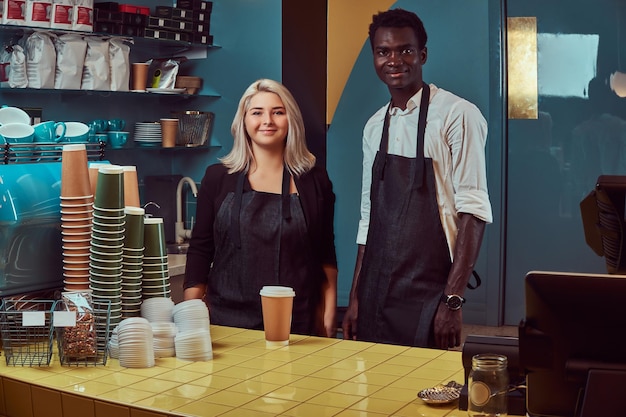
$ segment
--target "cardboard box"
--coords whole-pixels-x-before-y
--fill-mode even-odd
[[[126,36],[139,37],[143,37],[145,28],[144,26],[127,24],[121,24],[119,28],[119,32],[118,34]]]
[[[102,10],[115,11],[119,11],[119,3],[117,2],[95,2],[94,5],[94,9]]]
[[[175,7],[190,10],[194,10],[211,11],[213,5],[212,1],[198,0],[177,0],[175,6]]]
[[[112,11],[104,9],[95,9],[95,22],[108,22],[123,23],[122,13],[117,11]]]
[[[94,24],[94,31],[99,33],[116,34],[121,34],[121,23],[114,22],[96,21]]]
[[[148,19],[147,15],[136,13],[121,12],[122,22],[125,25],[134,25],[138,26],[145,27]]]
[[[119,11],[129,13],[134,13],[148,15],[150,14],[150,8],[148,7],[132,5],[133,4],[119,4]]]
[[[213,37],[214,36],[200,33],[192,33],[191,36],[191,42],[195,44],[212,45],[213,45]]]
[[[147,21],[146,26],[152,28],[164,28],[168,30],[176,31],[193,32],[193,23],[187,21],[177,20],[165,18],[158,18],[153,16],[149,16]]]
[[[194,22],[193,24],[193,28],[192,32],[207,35],[210,33],[210,23],[206,22],[200,23]]]
[[[153,16],[161,18],[166,18],[170,19],[179,20],[193,21],[194,16],[194,12],[190,10],[182,9],[173,7],[165,6],[156,6]]]
[[[144,28],[144,38],[173,40],[177,41],[190,42],[191,40],[190,34],[181,32],[175,32],[168,30],[164,30],[153,28]]]

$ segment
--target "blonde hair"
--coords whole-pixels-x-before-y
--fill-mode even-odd
[[[286,111],[288,123],[288,132],[285,145],[284,162],[291,174],[298,176],[310,170],[315,165],[316,157],[307,149],[303,118],[297,102],[287,88],[279,82],[268,79],[260,79],[251,84],[246,90],[241,98],[231,126],[231,133],[234,140],[232,150],[221,159],[222,164],[227,167],[229,173],[248,171],[253,160],[254,156],[251,145],[251,140],[247,133],[245,125],[245,114],[249,109],[251,98],[262,91],[277,94],[282,101]]]

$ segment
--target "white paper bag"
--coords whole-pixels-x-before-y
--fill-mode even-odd
[[[26,62],[26,66],[29,88],[54,88],[54,81],[56,62],[56,53],[52,38],[57,36],[52,33],[43,31],[34,31],[26,40],[25,46]]]
[[[81,89],[86,90],[110,90],[110,73],[109,42],[105,39],[94,36],[87,36],[85,39],[87,43],[87,49],[83,69],[83,73],[81,85]]]
[[[118,37],[114,37],[110,39],[109,53],[110,55],[110,72],[111,80],[110,87],[111,91],[128,91],[130,82],[130,46],[128,43],[133,41],[129,38]]]
[[[84,37],[78,34],[65,34],[57,37],[54,42],[56,53],[55,89],[80,89],[87,46]]]

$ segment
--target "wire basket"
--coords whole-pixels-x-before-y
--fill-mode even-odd
[[[56,335],[58,352],[61,365],[74,366],[89,366],[106,365],[108,354],[108,342],[110,334],[110,315],[111,307],[110,301],[92,301],[90,303],[93,311],[88,316],[84,315],[79,319],[77,318],[76,326],[72,327],[56,327]],[[67,311],[67,305],[61,300],[56,307],[56,311]]]
[[[2,343],[7,365],[12,366],[46,366],[50,364],[53,351],[53,329],[52,325],[53,313],[56,304],[55,300],[20,299],[4,299],[0,307],[0,331],[2,338]]]
[[[180,146],[193,147],[204,146],[208,141],[210,136],[214,118],[214,113],[210,112],[194,111],[172,111],[173,116],[179,119],[179,133],[176,145]]]

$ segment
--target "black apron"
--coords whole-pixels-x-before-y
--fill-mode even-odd
[[[280,285],[293,287],[295,291],[292,325],[292,333],[313,334],[316,307],[320,300],[321,277],[324,273],[321,265],[312,262],[312,252],[303,211],[297,194],[289,194],[290,175],[285,168],[283,174],[282,195],[252,191],[245,172],[240,174],[235,192],[228,194],[217,213],[214,230],[216,251],[209,277],[207,296],[211,323],[221,325],[259,330],[263,328],[262,312],[259,291],[265,285]],[[244,181],[247,187],[244,193]]]
[[[430,94],[428,85],[424,83],[419,112],[416,158],[387,154],[388,143],[389,107],[386,112],[380,147],[373,164],[371,194],[371,214],[366,247],[358,284],[358,308],[357,336],[360,340],[423,347],[435,347],[433,321],[443,293],[451,266],[448,244],[440,219],[432,159],[424,157],[424,135]]]

